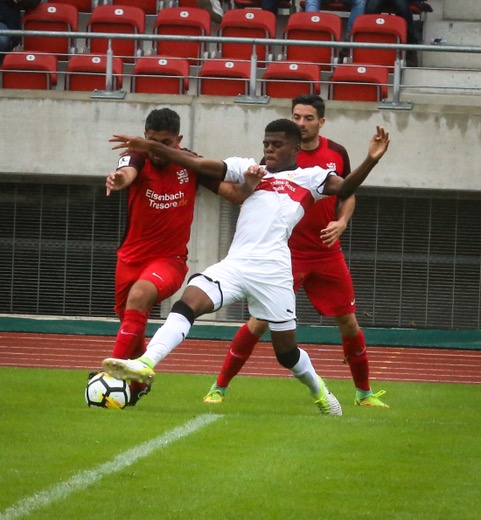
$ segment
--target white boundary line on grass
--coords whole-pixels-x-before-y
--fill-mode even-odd
[[[67,498],[70,494],[87,488],[104,477],[132,465],[140,459],[148,456],[151,452],[168,445],[190,434],[222,417],[222,415],[210,414],[204,414],[193,419],[185,424],[118,455],[111,461],[103,464],[96,469],[81,471],[69,479],[47,490],[39,492],[30,497],[21,500],[0,514],[0,520],[13,520],[29,514],[35,510],[49,505],[54,502]]]

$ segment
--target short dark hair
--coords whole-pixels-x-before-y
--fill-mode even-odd
[[[321,96],[313,94],[304,94],[298,96],[292,100],[291,111],[292,112],[295,106],[299,104],[303,105],[307,105],[311,106],[315,108],[319,119],[324,118],[325,114],[325,103]]]
[[[296,144],[300,144],[302,139],[301,131],[298,125],[288,119],[278,119],[269,123],[265,128],[265,132],[283,132],[287,138],[291,140]]]
[[[177,135],[180,133],[180,117],[178,113],[168,108],[164,108],[160,109],[155,109],[150,112],[145,123],[145,130],[162,131],[167,131]]]

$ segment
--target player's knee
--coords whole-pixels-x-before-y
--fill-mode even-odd
[[[179,300],[173,304],[171,311],[172,312],[179,314],[183,316],[189,321],[191,325],[194,323],[195,319],[195,315],[193,310],[191,307],[181,300]]]
[[[259,320],[253,317],[250,317],[248,324],[249,331],[255,336],[260,337],[265,333],[269,326],[269,325],[267,321]]]
[[[280,353],[276,352],[276,357],[280,365],[287,369],[293,368],[298,362],[300,358],[300,349],[296,346],[295,348],[285,352]]]

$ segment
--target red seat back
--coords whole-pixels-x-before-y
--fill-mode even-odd
[[[191,36],[209,36],[211,31],[211,21],[209,13],[206,10],[198,8],[174,7],[162,9],[158,14],[153,29],[154,34],[162,35]],[[154,43],[153,53],[166,57],[175,57],[188,59],[191,65],[199,65],[205,57],[205,50],[206,46],[201,42],[177,41],[162,40]]]
[[[219,36],[263,39],[268,38],[275,38],[276,34],[276,17],[273,12],[257,9],[234,9],[226,12],[221,23],[218,28],[218,32]],[[250,60],[253,50],[253,46],[250,42],[245,44],[239,43],[226,43],[222,42],[218,47],[218,53],[224,59]],[[257,44],[256,47],[256,54],[259,61],[266,61],[271,51],[270,46]]]
[[[53,2],[55,3],[41,3],[35,8],[27,12],[22,21],[22,26],[23,30],[32,31],[43,31],[74,32],[78,31],[78,20],[79,14],[77,8],[72,5]],[[64,37],[38,36],[29,36],[25,35],[23,39],[23,47],[25,51],[43,52],[61,55],[68,55],[75,48],[74,38]]]
[[[372,67],[346,64],[344,65],[339,65],[335,70],[330,80],[329,87],[329,100],[335,100],[368,101],[379,102],[388,97],[388,69],[381,67]]]
[[[131,88],[131,92],[184,94],[189,90],[189,61],[182,59],[169,58],[148,56],[139,58],[136,62],[132,73]]]
[[[134,6],[142,9],[145,14],[154,15],[158,13],[160,5],[158,0],[109,0],[113,5],[124,6]]]
[[[2,68],[2,88],[44,90],[53,88],[57,83],[57,58],[54,54],[38,53],[13,52],[5,55]]]
[[[145,31],[145,14],[141,8],[130,6],[100,5],[94,9],[87,23],[87,31],[93,33],[97,32],[117,34],[121,33],[132,34],[143,34]],[[114,39],[112,41],[112,49],[115,56],[121,58],[126,62],[133,62],[136,56],[140,54],[142,44],[137,40]],[[106,54],[108,47],[108,39],[100,39],[92,37],[88,39],[87,43],[90,53],[95,54]]]
[[[357,17],[354,21],[351,33],[351,41],[359,43],[363,42],[376,43],[405,44],[407,40],[407,23],[405,19],[399,16],[376,14],[365,14]],[[365,48],[352,49],[351,53],[352,62],[360,64],[376,65],[393,68],[396,57],[396,50]],[[404,58],[404,53],[400,52],[400,58]]]
[[[277,61],[269,64],[268,65],[265,72],[262,77],[263,91],[265,95],[275,98],[294,98],[301,94],[320,94],[320,88],[321,67],[319,65]]]
[[[83,91],[106,90],[107,57],[104,55],[79,54],[71,57],[68,63],[66,71],[66,79],[65,90]],[[114,57],[112,67],[113,71],[112,90],[119,90],[122,86],[123,63],[121,59]]]
[[[212,59],[204,62],[198,75],[199,81],[199,85],[198,94],[230,96],[245,95],[249,94],[250,64],[247,62],[239,62],[227,60],[222,60]]]
[[[335,42],[341,41],[342,27],[342,20],[338,15],[330,13],[323,13],[299,12],[291,15],[288,19],[284,32],[284,38],[289,41],[296,40],[330,41]],[[296,62],[311,62],[320,65],[322,69],[331,71],[334,63],[337,57],[337,50],[333,47],[311,47],[290,45],[284,47],[283,51],[284,59]]]

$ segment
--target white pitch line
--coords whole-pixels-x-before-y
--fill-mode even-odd
[[[86,489],[106,475],[110,475],[132,465],[140,459],[148,456],[151,452],[168,445],[190,434],[222,417],[222,415],[210,414],[205,414],[191,420],[185,424],[118,455],[111,461],[103,464],[96,469],[81,471],[66,481],[47,490],[36,493],[32,496],[21,500],[0,514],[0,520],[13,520],[29,514],[35,510],[49,505],[54,502],[64,499],[74,492]]]

